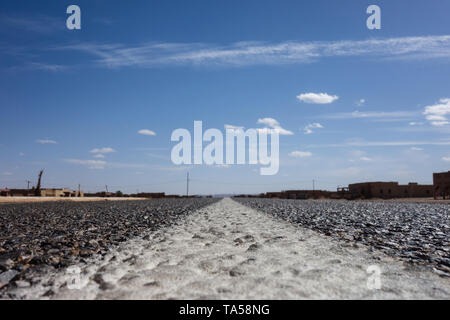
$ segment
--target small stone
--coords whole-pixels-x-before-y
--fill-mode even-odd
[[[19,281],[15,281],[15,285],[19,288],[27,288],[31,286],[31,284],[27,281],[17,280]]]
[[[260,247],[261,249],[261,245],[257,243],[253,243],[255,244],[250,245],[248,249],[246,250],[250,252],[258,250]]]
[[[1,288],[9,284],[11,280],[12,280],[20,273],[15,270],[9,270],[0,274],[0,288]]]
[[[233,268],[233,269],[229,271],[230,276],[235,277],[240,276],[245,274],[244,272],[236,268]]]
[[[159,282],[157,281],[150,281],[152,282],[145,283],[144,286],[149,287],[159,286]]]
[[[50,289],[46,291],[43,295],[45,297],[49,297],[54,295],[54,291]]]

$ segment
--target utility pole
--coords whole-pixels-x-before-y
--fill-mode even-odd
[[[107,194],[108,192],[108,187],[109,186],[105,185],[106,191]]]
[[[78,186],[78,197],[81,197],[81,187],[79,183]]]
[[[187,174],[187,188],[186,195],[189,196],[189,171]]]
[[[313,178],[313,191],[315,191],[315,180]]]
[[[31,182],[32,181],[26,180],[27,184],[27,189],[29,192],[29,187]]]

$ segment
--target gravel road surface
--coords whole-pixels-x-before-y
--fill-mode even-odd
[[[155,200],[87,202],[80,203],[68,202],[38,203],[8,204],[0,205],[0,297],[5,291],[7,286],[15,280],[21,280],[40,271],[65,268],[77,261],[86,259],[94,254],[104,255],[113,246],[150,231],[172,224],[199,208],[217,201],[216,199],[153,199]]]
[[[268,213],[276,217],[319,232],[328,236],[351,243],[362,243],[372,248],[381,250],[390,255],[398,257],[406,261],[429,266],[435,272],[444,276],[450,277],[450,204],[441,203],[435,204],[420,203],[339,201],[309,200],[251,199],[237,199],[240,203]]]
[[[315,299],[319,298],[394,299],[450,299],[450,280],[431,271],[426,267],[407,263],[366,246],[339,241],[298,225],[271,216],[242,205],[231,199],[224,199],[187,216],[182,221],[119,244],[104,255],[94,255],[82,263],[57,272],[44,273],[34,279],[30,288],[20,283],[8,293],[17,298],[72,299]],[[375,271],[380,271],[379,278]]]

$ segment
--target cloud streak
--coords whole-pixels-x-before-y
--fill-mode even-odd
[[[289,156],[297,158],[301,158],[310,157],[312,156],[312,153],[308,151],[294,151],[289,153]]]
[[[142,135],[155,136],[156,134],[153,130],[145,129],[141,129],[143,130],[139,130],[138,133]]]
[[[63,18],[57,18],[49,16],[39,15],[28,16],[14,15],[10,15],[2,14],[0,17],[0,26],[2,25],[8,28],[11,28],[23,30],[30,32],[44,34],[49,34],[58,31],[63,31],[65,27],[65,22]]]
[[[381,121],[405,121],[421,114],[419,112],[409,111],[394,111],[390,112],[376,111],[369,111],[365,112],[357,111],[352,112],[347,112],[327,114],[321,117],[327,119],[343,120],[350,119],[369,119]],[[412,124],[416,124],[415,122],[411,122]]]
[[[213,65],[236,66],[311,63],[330,57],[349,57],[411,59],[421,59],[450,58],[450,35],[435,36],[403,37],[381,39],[310,42],[289,41],[277,43],[255,42],[239,42],[228,45],[218,45],[198,43],[146,43],[134,45],[115,43],[80,43],[56,47],[55,50],[67,50],[83,52],[93,57],[95,63],[100,66],[113,68],[128,67],[151,67],[163,65]]]
[[[450,141],[371,141],[348,141],[350,142],[331,144],[325,144],[311,145],[307,146],[317,148],[324,147],[328,148],[329,147],[387,147],[410,146],[416,146],[414,145],[421,146],[429,145],[442,146],[450,146]]]
[[[53,140],[47,139],[40,139],[36,140],[36,143],[43,144],[57,144],[57,142]]]
[[[89,167],[89,169],[99,169],[101,170],[105,168],[106,162],[102,160],[89,160],[71,159],[64,159],[65,162],[78,165],[84,165]]]
[[[102,148],[96,148],[91,150],[90,153],[99,154],[104,154],[116,152],[116,150],[110,147],[104,147]]]

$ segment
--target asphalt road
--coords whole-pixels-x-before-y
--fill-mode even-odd
[[[43,274],[35,278],[31,287],[17,287],[10,290],[16,297],[52,299],[319,299],[323,298],[352,299],[450,299],[450,280],[433,273],[427,268],[410,264],[376,250],[370,250],[365,246],[338,241],[314,231],[244,206],[231,199],[224,199],[189,215],[182,221],[119,244],[105,255],[94,256],[81,263],[60,271]]]

